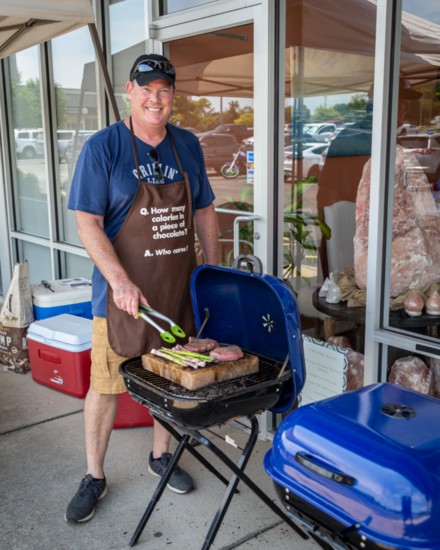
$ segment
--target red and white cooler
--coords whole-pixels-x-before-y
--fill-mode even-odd
[[[30,325],[27,335],[32,378],[37,382],[75,397],[82,398],[86,396],[90,382],[92,320],[68,314],[62,314],[37,321]]]

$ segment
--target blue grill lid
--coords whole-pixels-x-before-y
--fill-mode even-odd
[[[292,386],[284,391],[273,412],[283,412],[291,408],[304,385],[305,379],[305,370],[300,319],[295,296],[289,286],[278,278],[268,275],[262,275],[233,268],[203,265],[194,270],[191,280],[191,295],[197,330],[199,330],[205,318],[205,310],[209,310],[209,318],[199,338],[213,338],[221,343],[236,344],[248,351],[282,362],[289,353],[289,364],[292,374]]]

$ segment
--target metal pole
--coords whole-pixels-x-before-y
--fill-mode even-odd
[[[101,45],[95,23],[90,23],[92,24],[88,24],[89,29],[97,57],[104,81],[105,90],[112,107],[114,116],[116,121],[120,120],[119,110],[117,106],[116,100],[113,88],[108,71],[103,51]]]

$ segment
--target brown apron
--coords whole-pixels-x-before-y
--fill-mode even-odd
[[[140,178],[139,161],[130,117],[130,128],[134,155],[138,178],[138,192],[123,225],[113,240],[113,245],[120,261],[131,281],[139,287],[151,306],[171,319],[184,330],[187,336],[195,334],[195,328],[189,288],[190,277],[197,264],[195,250],[195,239],[192,218],[192,207],[191,192],[188,177],[182,166],[171,136],[168,132],[173,151],[184,180],[168,184],[143,183]],[[121,310],[114,304],[112,288],[107,284],[107,318],[109,343],[115,352],[126,357],[138,356],[165,345],[158,331],[142,319],[135,319],[126,312]],[[169,332],[169,324],[153,317],[154,321]],[[186,340],[176,339],[181,344]]]

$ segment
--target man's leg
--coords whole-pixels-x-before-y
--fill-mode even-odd
[[[154,423],[153,444],[153,450],[150,454],[148,472],[156,477],[162,477],[170,461],[172,456],[169,450],[171,435],[160,423],[155,421]],[[194,483],[190,476],[178,466],[176,466],[167,485],[167,487],[175,493],[182,494],[188,493],[194,489]]]
[[[168,453],[171,435],[160,423],[155,420],[154,422],[153,443],[153,458],[155,459],[160,458],[163,453]]]
[[[85,400],[84,413],[85,437],[87,464],[87,473],[92,475],[93,478],[100,479],[104,479],[104,461],[117,411],[118,399],[118,394],[102,394],[98,393],[93,390],[89,390]]]

